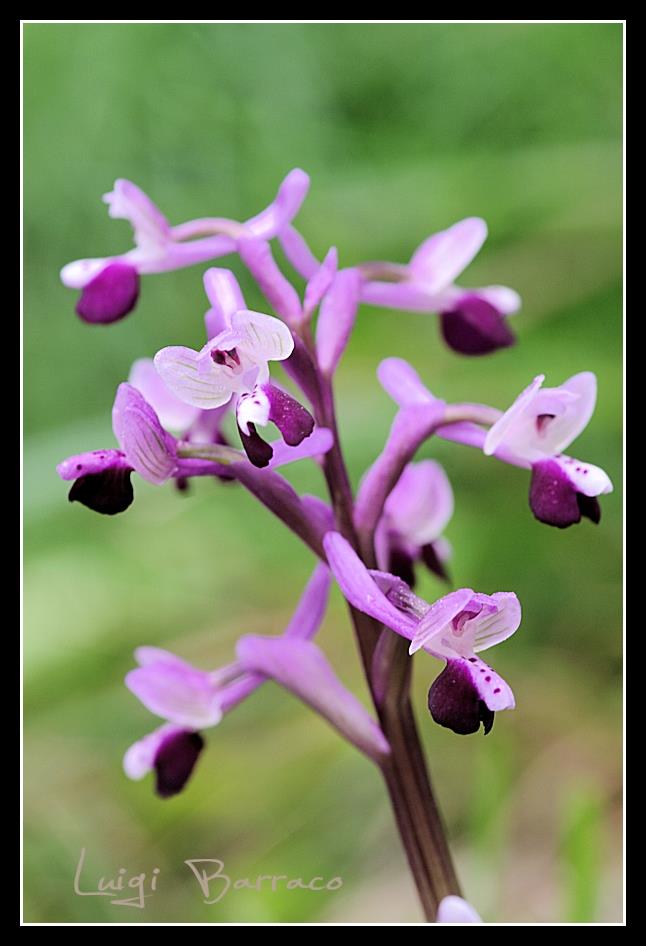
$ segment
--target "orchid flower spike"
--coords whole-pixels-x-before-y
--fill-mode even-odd
[[[505,318],[520,308],[520,298],[516,292],[504,286],[491,286],[479,289],[464,289],[454,285],[454,280],[473,259],[486,239],[487,229],[485,221],[479,218],[467,218],[428,238],[415,252],[407,266],[385,266],[384,271],[394,282],[366,281],[362,289],[361,300],[376,305],[421,312],[439,312],[443,339],[456,352],[467,355],[482,355],[512,345],[515,340]],[[379,273],[380,264],[367,264],[366,271]]]
[[[483,448],[486,455],[496,455],[505,451],[515,456],[522,465],[531,467],[532,473],[529,497],[530,506],[536,518],[542,522],[562,529],[576,523],[584,516],[596,523],[600,522],[601,510],[597,496],[613,491],[613,487],[608,475],[600,468],[580,461],[562,453],[587,425],[594,410],[596,399],[596,376],[590,372],[582,372],[570,378],[557,388],[543,388],[544,375],[537,376],[488,432]]]
[[[325,613],[330,583],[329,570],[320,563],[314,571],[289,624],[281,637],[245,636],[238,641],[236,662],[209,673],[199,670],[167,651],[151,647],[139,647],[134,654],[140,666],[126,675],[126,685],[150,711],[167,722],[131,746],[124,757],[124,770],[130,778],[139,779],[154,769],[156,775],[156,791],[162,797],[169,797],[182,791],[205,744],[201,730],[217,725],[227,713],[270,679],[283,686],[325,718],[348,740],[371,758],[378,758],[389,752],[389,746],[380,729],[360,703],[340,682],[321,651],[312,641],[319,628]]]
[[[448,477],[440,464],[432,460],[423,460],[406,466],[396,485],[389,495],[384,505],[384,512],[375,533],[375,545],[378,567],[383,570],[399,576],[412,588],[415,583],[414,564],[420,560],[441,579],[448,579],[445,564],[451,553],[450,545],[441,535],[452,515],[454,503],[453,492]]]
[[[443,898],[439,905],[436,918],[436,923],[447,924],[481,923],[483,922],[479,915],[471,905],[467,901],[460,897],[452,895]]]
[[[82,290],[76,309],[77,313],[85,322],[109,324],[126,316],[135,306],[139,295],[140,275],[169,271],[204,262],[232,253],[237,249],[237,240],[246,235],[268,240],[276,236],[293,218],[300,208],[309,187],[309,177],[298,168],[286,175],[274,200],[264,211],[242,224],[235,221],[213,218],[191,221],[173,227],[149,197],[132,182],[122,179],[117,180],[112,191],[104,196],[111,217],[129,220],[133,228],[135,247],[124,254],[106,258],[81,259],[64,266],[61,272],[62,281],[67,287]],[[194,239],[205,233],[210,235]]]
[[[483,725],[485,733],[490,732],[496,711],[515,708],[514,694],[508,684],[476,654],[510,637],[520,625],[521,611],[517,595],[502,591],[489,596],[465,587],[445,596],[431,605],[412,593],[407,584],[395,576],[380,572],[370,573],[346,540],[339,533],[331,532],[325,536],[324,545],[329,565],[345,597],[351,604],[410,641],[410,654],[422,649],[447,664],[429,689],[428,706],[434,721],[460,734],[474,733]]]
[[[308,411],[289,394],[269,382],[269,360],[285,360],[293,351],[294,341],[290,330],[282,321],[271,316],[244,309],[232,312],[229,325],[207,343],[199,352],[180,346],[164,348],[155,356],[154,364],[163,381],[173,394],[185,403],[200,409],[210,409],[224,406],[236,394],[236,418],[243,446],[251,462],[258,467],[267,466],[273,454],[272,448],[257,434],[256,425],[265,426],[270,420],[278,427],[286,444],[296,446],[312,433],[315,423]]]

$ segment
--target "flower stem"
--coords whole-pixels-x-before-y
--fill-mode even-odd
[[[409,697],[412,664],[405,643],[367,615],[349,606],[366,678],[382,729],[391,747],[391,753],[381,766],[397,826],[426,919],[432,923],[435,919],[439,903],[443,897],[460,891],[442,821],[434,796]],[[354,521],[354,507],[351,486],[339,440],[332,386],[329,378],[319,375],[320,398],[314,406],[318,424],[333,430],[334,444],[324,459],[323,467],[339,529],[356,550],[360,552]],[[364,551],[364,559],[369,567],[374,567],[374,550]],[[305,345],[312,351],[311,338],[304,337]]]

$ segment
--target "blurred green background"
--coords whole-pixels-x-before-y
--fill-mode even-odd
[[[457,493],[455,515],[448,528],[455,582],[485,591],[514,589],[524,606],[522,630],[492,657],[516,692],[517,710],[499,715],[491,735],[462,738],[431,724],[424,695],[439,666],[421,654],[415,666],[415,706],[466,894],[488,921],[619,921],[621,917],[621,86],[622,27],[618,25],[25,25],[25,675],[25,919],[32,922],[419,921],[421,916],[379,778],[369,765],[303,706],[269,684],[207,736],[209,746],[186,793],[170,801],[157,801],[148,782],[130,783],[120,770],[123,751],[155,722],[121,684],[138,643],[160,644],[205,667],[226,663],[241,632],[279,633],[313,565],[312,557],[240,488],[198,481],[187,496],[137,480],[134,507],[112,520],[68,502],[54,465],[69,453],[113,445],[109,407],[133,360],[169,344],[202,345],[204,301],[199,268],[147,279],[135,314],[108,329],[84,325],[72,314],[76,295],[59,284],[59,268],[70,259],[122,252],[131,244],[128,224],[109,220],[100,199],[118,175],[132,179],[147,191],[174,223],[204,214],[246,218],[264,207],[291,166],[308,170],[313,186],[297,222],[319,255],[335,244],[345,265],[368,259],[405,260],[426,235],[470,214],[487,219],[491,237],[462,281],[466,284],[507,283],[523,294],[517,347],[485,359],[463,359],[441,346],[435,317],[364,308],[337,378],[342,432],[354,483],[381,448],[394,408],[374,379],[379,359],[392,354],[411,359],[434,392],[448,399],[477,399],[505,408],[537,372],[554,384],[585,368],[599,379],[598,411],[572,452],[607,469],[617,488],[603,500],[603,519],[561,532],[534,522],[527,505],[528,476],[459,446],[433,442],[420,452],[443,461]],[[341,875],[344,887],[331,893],[231,891],[219,905],[206,906],[183,860],[220,857],[231,877]],[[86,880],[160,868],[159,891],[143,912],[72,894],[72,877],[82,847],[87,848]],[[336,588],[320,640],[347,684],[366,696],[342,602]],[[316,467],[301,464],[287,473],[299,490],[324,493]],[[236,259],[228,258],[254,308],[264,303]],[[438,597],[443,588],[428,576],[420,593]]]

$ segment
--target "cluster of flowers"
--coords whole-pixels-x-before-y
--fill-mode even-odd
[[[172,227],[153,202],[132,183],[120,179],[106,199],[111,216],[131,221],[135,246],[121,256],[72,262],[61,271],[64,284],[81,291],[76,311],[84,322],[106,324],[124,318],[138,302],[141,276],[209,262],[235,252],[252,276],[275,314],[249,311],[233,272],[211,266],[203,276],[209,307],[205,315],[206,343],[199,351],[175,345],[134,363],[128,381],[118,386],[112,416],[117,447],[72,456],[58,466],[60,477],[73,483],[68,497],[106,515],[124,511],[133,501],[132,473],[157,486],[173,479],[180,489],[195,475],[240,482],[296,532],[320,559],[284,634],[275,637],[241,636],[233,663],[212,671],[199,670],[164,650],[143,646],[135,652],[139,666],[127,675],[126,685],[163,724],[127,751],[124,770],[134,779],[154,770],[159,796],[172,796],[184,787],[204,746],[203,732],[270,679],[285,687],[329,721],[345,738],[378,763],[390,752],[381,728],[355,696],[345,688],[313,639],[323,618],[332,574],[350,604],[409,642],[411,654],[421,649],[446,664],[429,689],[428,706],[434,721],[462,735],[492,728],[495,712],[514,707],[513,690],[478,654],[516,632],[522,613],[514,592],[485,594],[463,587],[430,604],[414,594],[415,571],[422,563],[444,580],[451,551],[442,534],[453,512],[453,492],[444,470],[433,460],[413,461],[417,449],[431,434],[475,448],[496,459],[530,471],[529,504],[537,520],[561,528],[600,517],[599,496],[613,488],[605,471],[562,453],[587,425],[596,404],[596,379],[589,371],[578,374],[557,387],[545,388],[543,375],[535,378],[504,413],[482,404],[448,404],[431,393],[408,362],[388,357],[378,366],[378,380],[398,407],[386,444],[349,502],[351,522],[341,520],[338,503],[340,450],[334,416],[332,381],[362,303],[422,313],[438,313],[442,337],[456,353],[481,356],[514,343],[508,319],[521,305],[517,293],[503,286],[463,289],[454,282],[483,244],[488,230],[483,220],[472,217],[426,239],[405,265],[376,261],[340,268],[334,247],[320,262],[292,224],[310,185],[306,173],[295,169],[284,180],[273,203],[245,223],[221,218],[201,218]],[[313,496],[299,496],[276,468],[309,457],[324,466],[333,501],[332,506]],[[275,239],[306,286],[302,298],[275,262],[270,241]],[[269,363],[280,360],[299,393],[296,397],[270,378]],[[242,448],[232,446],[224,430],[232,415]],[[280,437],[270,442],[258,433],[271,421]]]

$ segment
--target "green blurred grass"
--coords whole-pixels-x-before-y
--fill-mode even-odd
[[[381,787],[372,769],[303,708],[269,685],[209,735],[209,749],[187,793],[164,804],[120,773],[122,750],[153,722],[121,685],[138,642],[162,644],[205,666],[228,660],[240,632],[277,633],[284,625],[313,563],[297,542],[237,488],[196,482],[189,498],[136,482],[137,501],[127,515],[109,521],[68,502],[53,466],[68,453],[112,444],[108,408],[133,359],[171,343],[200,343],[205,305],[198,269],[147,279],[136,314],[107,330],[82,325],[72,314],[74,298],[57,280],[61,264],[80,256],[114,253],[129,245],[128,225],[108,220],[100,198],[117,176],[131,177],[176,221],[208,213],[244,218],[265,204],[289,167],[303,166],[314,182],[298,222],[320,254],[334,242],[345,264],[372,258],[403,260],[428,233],[474,213],[487,218],[491,237],[463,281],[509,283],[521,292],[525,305],[515,321],[520,345],[486,360],[464,360],[442,348],[434,318],[364,309],[337,379],[342,431],[354,483],[382,446],[394,409],[375,381],[375,366],[388,353],[410,358],[435,392],[449,399],[478,399],[503,407],[541,370],[556,384],[583,368],[597,372],[600,404],[575,453],[606,468],[617,487],[603,502],[603,523],[557,532],[534,522],[526,505],[527,477],[455,445],[427,444],[420,453],[443,461],[455,487],[456,513],[446,533],[455,548],[455,581],[484,590],[515,589],[524,607],[522,631],[495,655],[494,665],[513,682],[518,709],[500,716],[489,738],[460,739],[431,725],[424,711],[425,691],[436,669],[420,658],[416,666],[415,703],[466,890],[486,918],[511,921],[618,920],[621,915],[620,759],[621,745],[621,27],[613,25],[26,25],[25,30],[25,794],[25,914],[29,922],[415,920],[420,917]],[[341,874],[345,886],[335,893],[235,891],[217,906],[205,907],[183,861],[191,857],[220,857],[233,876]],[[141,914],[71,894],[74,866],[84,845],[92,875],[160,868],[160,894]],[[336,593],[320,639],[346,680],[365,696],[340,597]],[[287,473],[298,489],[324,494],[318,470],[303,464]],[[261,297],[233,259],[250,305],[262,308]],[[428,577],[421,592],[436,597],[442,590]]]

